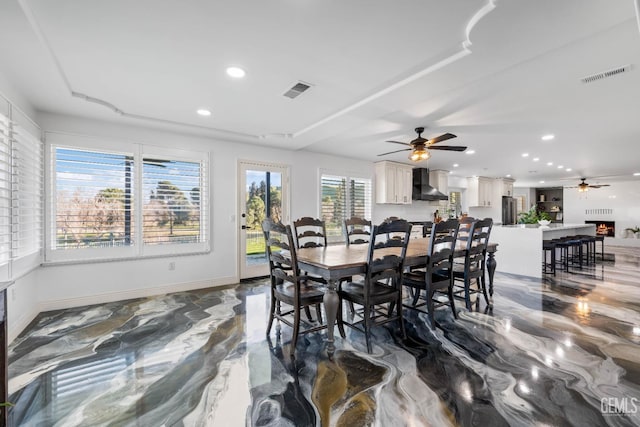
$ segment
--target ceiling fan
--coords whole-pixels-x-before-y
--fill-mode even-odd
[[[569,188],[577,188],[579,193],[580,192],[585,192],[592,188],[595,189],[603,187],[610,186],[609,184],[598,184],[592,185],[586,182],[586,178],[581,178],[581,182],[576,186],[566,187]]]
[[[385,141],[388,142],[409,146],[411,148],[407,148],[377,155],[382,156],[404,151],[411,151],[409,159],[413,161],[420,161],[429,159],[431,156],[428,150],[438,150],[457,151],[461,152],[466,150],[468,147],[458,146],[450,146],[434,145],[440,142],[451,139],[456,137],[456,135],[450,133],[446,133],[431,139],[424,138],[420,135],[424,132],[424,127],[417,127],[414,131],[418,134],[417,138],[408,143],[396,141]]]

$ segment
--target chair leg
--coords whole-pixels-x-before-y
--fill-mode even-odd
[[[317,319],[318,323],[322,324],[322,319],[321,308],[320,304],[316,304],[316,311]]]
[[[294,355],[298,337],[300,322],[300,309],[301,308],[297,307],[294,310],[294,326],[293,331],[292,342],[290,352],[291,355]]]
[[[464,282],[464,283],[465,304],[468,311],[472,311],[470,296],[470,279],[467,277],[465,277]]]
[[[275,298],[272,293],[271,300],[268,325],[266,332],[266,335],[269,336],[270,332],[273,322],[274,318],[274,314],[276,307],[276,302]]]
[[[490,305],[489,299],[486,286],[486,282],[485,275],[483,274],[480,279],[480,282],[482,290],[487,307],[488,306]]]
[[[312,315],[311,317],[311,312],[309,306],[305,306],[304,309],[307,317],[309,321],[309,322],[313,322]]]
[[[455,303],[454,290],[453,282],[450,283],[448,290],[448,295],[451,309],[453,313],[454,317],[454,319],[458,319],[457,312],[455,307]]]
[[[371,353],[371,341],[370,337],[371,325],[370,306],[366,305],[364,307],[364,323],[365,327],[364,329],[365,333],[365,337],[367,348],[368,353]]]
[[[400,324],[400,326],[401,332],[403,339],[407,340],[407,336],[403,318],[402,297],[402,292],[399,292],[399,294],[397,302],[397,314]]]
[[[411,288],[413,291],[413,298],[412,305],[415,307],[417,304],[418,303],[421,291],[421,289],[411,287],[413,288]]]
[[[338,326],[339,332],[342,338],[346,338],[344,327],[343,318],[343,314],[342,299],[340,299],[338,309],[336,321]],[[353,307],[353,304],[350,300],[349,302]]]
[[[435,329],[435,324],[434,309],[435,309],[433,300],[435,293],[432,289],[427,288],[425,292],[427,297],[427,302],[426,300],[428,311],[428,318],[430,325],[432,329]]]

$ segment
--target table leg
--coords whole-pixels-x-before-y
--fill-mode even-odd
[[[327,318],[327,333],[328,339],[327,350],[330,355],[335,351],[334,338],[334,328],[339,307],[339,298],[336,291],[337,287],[337,280],[328,280],[328,288],[323,297],[323,302]]]
[[[493,285],[494,275],[497,265],[497,263],[495,259],[495,253],[493,252],[489,252],[488,254],[487,267],[489,278],[489,287],[490,301],[492,305],[493,303],[493,299],[492,301],[493,293]]]

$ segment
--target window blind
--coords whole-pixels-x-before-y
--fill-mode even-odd
[[[142,178],[144,199],[143,214],[143,241],[145,245],[156,245],[182,243],[198,243],[206,241],[206,182],[206,166],[204,162],[194,161],[173,160],[168,158],[145,158],[143,160]]]
[[[39,252],[42,247],[43,193],[43,147],[40,139],[30,134],[22,127],[15,125],[12,132],[13,139],[12,144],[12,208],[13,212],[12,235],[13,258],[20,258]]]
[[[353,216],[371,219],[371,179],[366,179],[324,174],[321,177],[321,217],[325,222],[327,233],[327,239],[329,243],[342,242],[345,238],[343,234],[343,228],[344,220]]]
[[[134,229],[133,210],[134,193],[133,170],[134,164],[132,153],[114,153],[59,147],[55,147],[55,225],[52,229],[53,235],[51,241],[52,250],[66,249],[115,247],[129,246],[134,244]]]
[[[11,216],[12,212],[11,207],[11,152],[10,129],[10,122],[7,116],[0,115],[0,266],[4,266],[8,265],[11,255]]]

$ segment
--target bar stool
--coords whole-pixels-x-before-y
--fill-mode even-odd
[[[601,256],[601,260],[604,261],[604,244],[605,236],[603,235],[598,235],[594,236],[596,242],[601,242],[601,250],[600,254]],[[594,244],[594,260],[595,258],[595,242]]]
[[[595,255],[596,247],[596,237],[589,235],[580,235],[576,237],[579,237],[582,242],[586,247],[586,255],[585,260],[587,265],[591,264],[595,264],[596,259]]]
[[[556,250],[559,250],[560,256],[558,257],[554,255],[556,261],[556,265],[554,267],[554,271],[559,263],[560,269],[569,272],[569,250],[570,244],[563,238],[559,238],[557,239],[552,239],[551,243],[555,244]]]
[[[556,273],[556,253],[557,245],[555,241],[549,240],[543,240],[543,273],[547,274],[552,273],[555,277]],[[550,262],[547,262],[547,254],[550,253]]]

